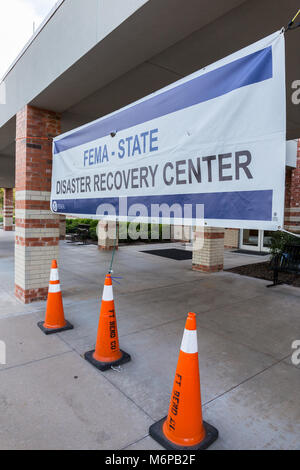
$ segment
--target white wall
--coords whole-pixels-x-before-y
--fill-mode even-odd
[[[0,128],[20,109],[36,97],[58,77],[69,68],[122,22],[149,0],[65,0],[19,59],[4,79],[6,86],[6,105],[0,106]]]

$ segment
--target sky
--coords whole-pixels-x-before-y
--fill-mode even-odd
[[[37,28],[55,4],[57,0],[0,0],[0,80],[6,72],[11,64],[28,41],[33,33],[33,22],[35,22],[35,28]]]

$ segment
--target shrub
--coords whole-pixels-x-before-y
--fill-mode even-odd
[[[151,236],[152,230],[156,236],[153,241],[162,241],[163,228],[163,224],[154,224],[154,225],[143,223],[144,224],[137,223],[136,228],[137,232],[141,232],[142,236],[137,240],[152,243]],[[89,235],[92,240],[97,240],[97,230],[98,220],[90,219],[66,219],[66,234],[75,233],[77,228],[79,224],[89,224],[90,226]],[[119,235],[123,237],[119,240],[123,243],[132,243],[136,241],[129,237],[128,232],[129,222],[119,222]],[[124,239],[124,234],[126,236]]]
[[[136,232],[142,235],[137,239],[146,243],[150,243],[154,241],[163,241],[163,224],[134,223]],[[120,222],[119,227],[119,231],[120,241],[123,243],[131,243],[136,241],[131,239],[128,233],[129,223],[124,222]],[[150,238],[153,234],[153,239]]]
[[[67,219],[66,222],[66,233],[74,233],[76,230],[80,222],[80,219]]]
[[[89,233],[91,239],[95,241],[98,240],[97,231],[96,233],[96,228],[90,228]]]
[[[300,244],[300,240],[299,238],[284,232],[278,231],[274,232],[271,238],[270,249],[270,251],[273,256],[282,253],[284,249],[285,245],[289,244],[293,245],[297,245]]]
[[[66,233],[70,234],[71,233],[75,233],[77,228],[79,224],[89,224],[90,226],[89,234],[91,239],[93,240],[97,240],[97,235],[96,230],[98,222],[98,220],[90,219],[66,219]]]

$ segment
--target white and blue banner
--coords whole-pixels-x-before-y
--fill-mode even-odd
[[[197,207],[203,207],[205,226],[276,230],[283,225],[284,210],[286,144],[286,106],[284,33],[278,32],[122,109],[54,139],[51,205],[53,212],[74,215],[123,220],[141,217],[141,221],[152,220],[165,214],[164,209],[169,208],[169,214],[174,223],[178,223],[180,212],[187,213],[185,223],[191,224],[201,217]]]

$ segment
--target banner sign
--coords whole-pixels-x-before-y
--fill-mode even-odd
[[[185,216],[184,224],[198,223],[204,215],[205,226],[276,230],[283,225],[284,207],[286,144],[286,107],[284,34],[278,32],[222,60],[120,110],[58,137],[54,139],[51,206],[54,213],[103,218],[103,214],[110,220],[121,220],[160,221],[170,217],[173,224]]]

